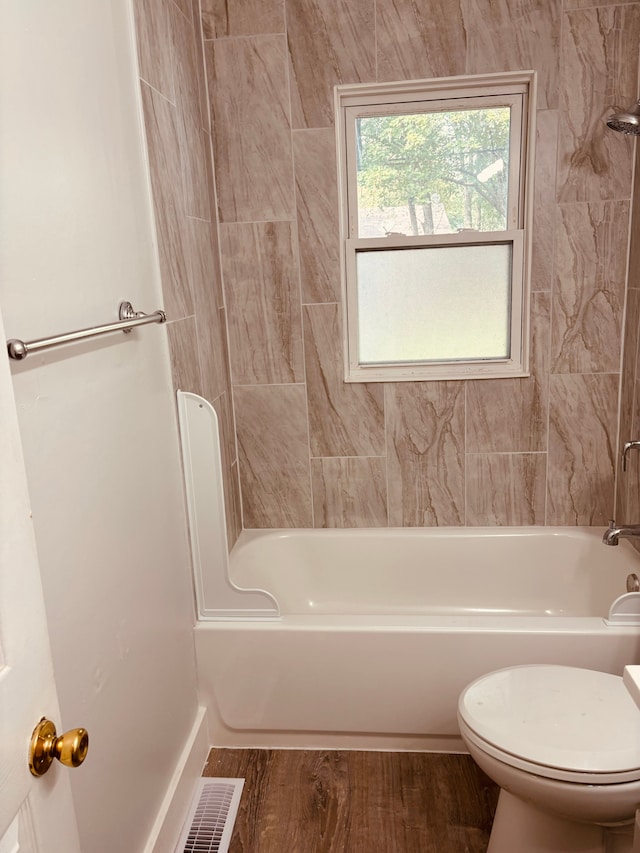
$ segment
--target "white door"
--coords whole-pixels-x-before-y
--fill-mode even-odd
[[[61,734],[63,722],[69,727],[81,725],[80,721],[61,721],[55,687],[41,585],[10,371],[4,345],[5,335],[0,312],[0,853],[76,853],[80,851],[68,777],[72,771],[55,762],[45,776],[33,777],[28,768],[28,747],[34,727],[43,716],[48,716]]]

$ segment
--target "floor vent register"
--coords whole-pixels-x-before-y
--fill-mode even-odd
[[[227,853],[229,846],[245,779],[205,778],[198,781],[180,840],[176,848],[176,853]]]

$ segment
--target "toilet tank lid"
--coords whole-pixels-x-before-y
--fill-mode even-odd
[[[611,774],[640,770],[640,711],[626,689],[621,677],[597,671],[554,665],[534,665],[504,669],[482,676],[467,686],[460,696],[459,715],[475,734],[499,750],[533,763],[575,772]]]

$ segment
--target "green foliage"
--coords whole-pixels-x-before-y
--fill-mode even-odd
[[[463,109],[445,112],[385,115],[359,118],[356,123],[358,146],[358,189],[360,210],[408,206],[413,213],[414,233],[432,233],[430,214],[432,202],[443,202],[452,230],[474,228],[485,231],[505,229],[506,219],[510,112],[508,106],[481,109]],[[500,159],[504,160],[504,167],[483,182],[477,178],[483,171]]]

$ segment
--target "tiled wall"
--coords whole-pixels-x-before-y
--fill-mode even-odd
[[[622,374],[619,437],[620,449],[627,442],[640,440],[640,238],[640,146],[636,148],[635,176],[632,204],[632,226],[630,244],[627,301],[623,343],[623,369]],[[640,450],[630,450],[627,459],[627,471],[623,471],[620,462],[618,467],[616,520],[620,523],[635,524],[640,522]],[[640,544],[635,540],[630,541],[640,550]]]
[[[220,275],[215,193],[212,168],[209,110],[204,72],[198,0],[134,0],[141,87],[161,269],[164,305],[169,320],[168,331],[175,388],[200,394],[214,404],[221,427],[228,537],[233,544],[241,527],[241,517],[226,334],[226,322]]]
[[[607,130],[603,120],[613,105],[624,107],[636,99],[640,4],[579,0],[431,0],[420,5],[410,0],[200,0],[212,125],[208,121],[190,0],[136,0],[148,137],[177,383],[215,400],[225,426],[231,541],[240,524],[224,329],[227,321],[244,527],[529,524],[604,524],[613,511],[618,430],[618,397],[632,177],[632,140]],[[525,379],[346,385],[342,380],[338,223],[332,90],[335,83],[364,82],[535,68],[539,74],[532,310],[532,376]],[[631,420],[636,360],[627,359],[623,412]],[[216,192],[210,184],[206,153],[211,128]],[[223,283],[218,279],[214,199],[216,195]],[[640,292],[632,287],[630,305],[640,304]],[[619,503],[630,491],[619,481]],[[638,348],[631,329],[626,349]]]
[[[632,170],[632,140],[607,130],[602,121],[612,105],[626,105],[636,98],[640,3],[592,3],[587,0],[434,0],[420,5],[408,0],[268,0],[202,0],[205,48],[213,119],[214,155],[245,527],[403,525],[604,524],[613,509],[620,360]],[[532,322],[533,354],[531,378],[458,382],[345,385],[342,381],[336,191],[332,91],[334,83],[415,78],[533,68],[539,75]]]

